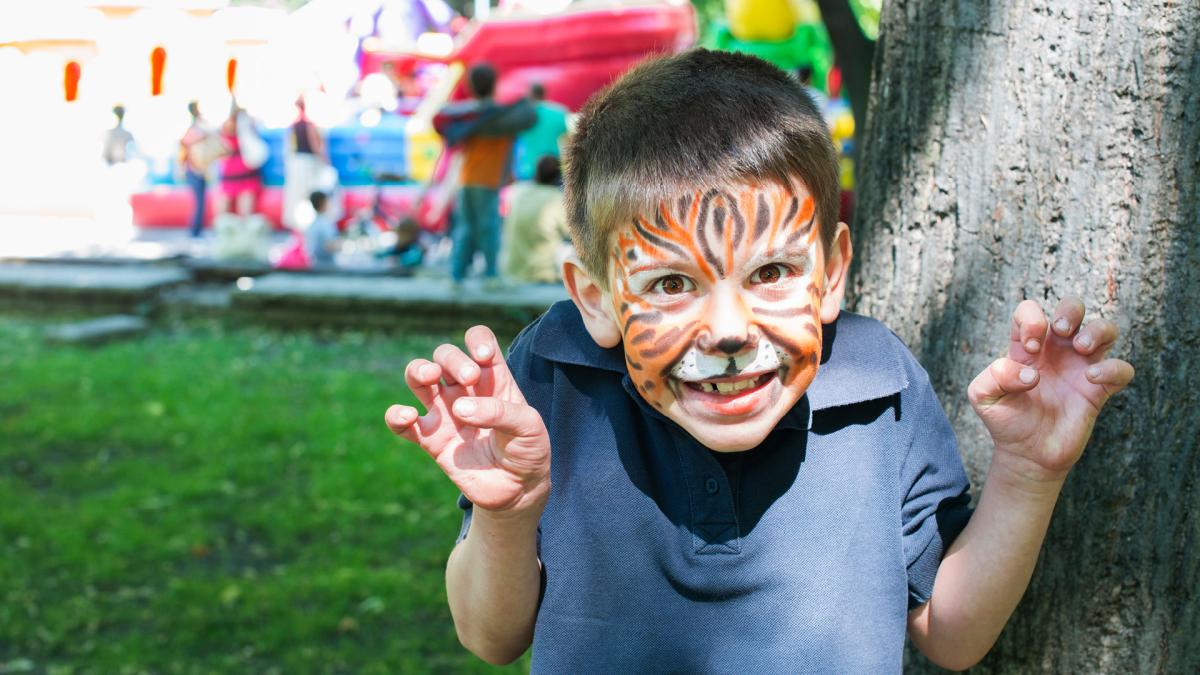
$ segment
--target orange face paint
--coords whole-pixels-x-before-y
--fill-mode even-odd
[[[662,203],[653,214],[639,216],[616,233],[610,259],[613,311],[620,324],[628,371],[641,397],[709,447],[717,450],[754,447],[801,397],[815,375],[821,348],[820,306],[824,276],[824,260],[812,197],[800,186],[788,188],[771,183],[684,195],[674,203]]]

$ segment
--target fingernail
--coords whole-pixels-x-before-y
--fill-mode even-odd
[[[454,406],[455,411],[459,416],[466,417],[474,415],[477,408],[476,404],[472,401],[459,399]]]
[[[1028,384],[1032,383],[1036,377],[1036,372],[1033,368],[1025,367],[1020,370],[1019,378],[1023,383]]]
[[[1065,333],[1069,331],[1069,323],[1065,318],[1061,317],[1055,321],[1054,325],[1056,330],[1060,333]]]
[[[1040,345],[1037,339],[1031,339],[1026,342],[1025,347],[1026,351],[1031,353],[1036,352],[1040,349]]]
[[[1082,335],[1077,340],[1080,346],[1086,349],[1090,349],[1093,345],[1093,341],[1091,337],[1086,335]]]
[[[1089,379],[1094,379],[1100,376],[1102,370],[1097,366],[1094,365],[1087,368],[1086,373]]]
[[[484,345],[477,348],[476,353],[476,358],[481,359],[486,359],[491,357],[492,353],[491,347],[487,345]]]
[[[474,368],[470,366],[464,366],[460,371],[460,379],[465,380],[470,379],[474,374]]]
[[[434,366],[430,365],[425,365],[420,370],[420,376],[424,379],[428,379],[432,378],[436,376],[436,370]]]

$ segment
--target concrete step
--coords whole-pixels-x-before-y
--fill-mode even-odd
[[[470,282],[456,291],[447,281],[434,279],[273,273],[255,279],[232,296],[234,310],[265,320],[292,323],[393,326],[425,331],[459,331],[480,323],[489,325],[498,333],[513,334],[558,301],[568,297],[562,285],[521,284],[488,291],[477,282]]]
[[[72,344],[86,344],[91,345],[134,336],[144,333],[148,327],[147,321],[137,316],[119,315],[112,315],[89,320],[55,326],[47,330],[46,335],[47,340],[53,343]]]
[[[38,308],[47,303],[80,307],[85,309],[118,308],[128,311],[146,304],[152,304],[163,290],[190,282],[191,278],[188,273],[177,268],[156,266],[22,263],[9,262],[0,264],[0,305]]]

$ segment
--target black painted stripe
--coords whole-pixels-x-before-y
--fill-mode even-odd
[[[637,232],[654,246],[670,251],[684,258],[688,257],[684,250],[675,244],[665,240],[658,236],[653,234],[643,227],[638,221],[634,221],[634,225]]]
[[[754,236],[755,240],[759,240],[766,231],[770,222],[770,208],[764,195],[760,192],[758,195],[757,208]]]
[[[815,220],[816,212],[815,207],[812,216],[809,220],[803,227],[789,235],[786,241],[786,244],[791,244],[802,237],[807,236],[811,230]]]
[[[628,334],[630,328],[634,323],[639,322],[652,325],[657,324],[662,320],[663,316],[661,312],[653,311],[634,314],[628,317],[624,325],[623,334]]]
[[[730,214],[734,222],[734,245],[736,246],[740,243],[745,231],[746,226],[745,219],[740,210],[739,202],[735,199],[729,199],[730,210]]]

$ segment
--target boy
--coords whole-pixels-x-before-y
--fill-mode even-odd
[[[493,663],[515,660],[532,642],[536,672],[899,672],[906,629],[916,646],[941,666],[965,669],[989,650],[1027,585],[1059,487],[1081,452],[1101,405],[1133,377],[1129,363],[1105,357],[1118,335],[1114,323],[1098,319],[1081,328],[1083,308],[1076,300],[1060,303],[1051,330],[1037,305],[1027,301],[1016,309],[1008,357],[996,361],[971,384],[969,397],[997,444],[985,487],[973,515],[967,508],[967,484],[951,430],[924,372],[895,336],[874,320],[839,311],[852,251],[846,224],[837,222],[837,163],[823,120],[793,79],[753,57],[699,50],[641,65],[586,105],[566,159],[569,223],[581,262],[563,265],[572,304],[557,304],[514,341],[507,364],[486,327],[466,332],[466,353],[448,344],[407,366],[406,381],[429,412],[394,405],[385,416],[392,431],[422,446],[463,492],[464,528],[447,566],[447,591],[458,634],[467,648]]]

